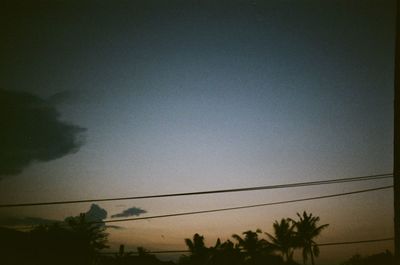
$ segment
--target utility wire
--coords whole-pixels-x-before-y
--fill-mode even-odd
[[[338,242],[328,243],[316,244],[319,246],[326,246],[343,245],[354,244],[363,243],[380,242],[385,241],[389,241],[394,240],[394,237],[389,237],[391,238],[372,239],[368,240],[354,241]]]
[[[389,186],[386,186],[368,189],[359,190],[343,193],[339,193],[327,195],[312,197],[290,200],[282,201],[266,203],[241,206],[232,207],[207,210],[176,213],[161,215],[142,217],[122,219],[111,220],[93,221],[88,222],[88,224],[100,224],[122,222],[144,220],[170,217],[190,215],[209,213],[216,212],[236,210],[259,207],[269,206],[283,204],[298,202],[313,200],[329,198],[350,195],[369,192],[393,188],[393,185]],[[58,221],[54,223],[61,225],[66,225],[65,221]],[[31,226],[22,226],[26,228],[31,228]]]
[[[54,201],[46,202],[26,203],[6,204],[0,204],[0,208],[18,207],[35,206],[51,205],[66,204],[71,204],[93,202],[116,201],[125,200],[144,199],[155,198],[172,197],[185,196],[200,195],[222,193],[240,192],[247,191],[265,190],[287,188],[302,187],[307,186],[322,185],[351,182],[384,179],[393,177],[393,173],[384,173],[386,174],[381,174],[357,177],[349,178],[343,178],[327,180],[307,182],[303,182],[295,183],[274,185],[264,186],[258,186],[241,188],[229,189],[214,190],[202,191],[179,193],[163,194],[154,195],[138,196],[124,197],[112,198],[92,199],[76,200]]]
[[[351,192],[339,193],[327,195],[312,197],[290,200],[282,201],[266,203],[249,205],[232,207],[207,210],[186,212],[168,214],[143,217],[130,218],[124,219],[108,220],[102,221],[90,222],[95,224],[121,222],[144,220],[162,218],[190,215],[209,213],[216,212],[235,210],[250,208],[269,206],[283,204],[298,202],[313,200],[329,198],[349,195],[362,193],[393,188],[393,185],[390,186],[386,186],[368,189],[352,191]]]
[[[316,244],[319,246],[327,246],[346,245],[353,244],[368,243],[390,241],[395,240],[393,239],[395,238],[391,237],[389,238],[371,239],[367,240],[353,241],[336,242],[326,243]],[[188,250],[161,250],[159,251],[146,251],[146,253],[153,254],[160,254],[179,253],[188,253],[192,251]],[[120,253],[118,252],[101,252],[98,254],[109,255],[114,255]],[[139,254],[138,253],[140,252],[134,251],[129,251],[125,253]]]

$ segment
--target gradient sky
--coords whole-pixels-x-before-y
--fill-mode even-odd
[[[90,1],[69,3],[62,1],[13,1],[12,5],[1,4],[0,88],[31,93],[55,104],[63,121],[85,128],[84,143],[78,152],[47,162],[33,163],[19,175],[2,177],[0,188],[1,202],[10,203],[143,195],[276,184],[368,175],[392,172],[394,48],[395,0],[377,1],[260,1]],[[214,244],[216,238],[226,239],[232,234],[258,228],[271,232],[273,220],[294,216],[303,209],[320,216],[322,222],[331,224],[318,242],[360,240],[393,236],[393,196],[389,190],[372,193],[272,207],[120,224],[126,229],[109,231],[112,246],[123,242],[132,247],[140,244],[149,249],[185,249],[183,239],[197,232],[204,235],[208,244]],[[133,206],[147,210],[143,216],[283,200],[348,191],[391,184],[390,180],[374,182],[195,197],[142,200],[99,204],[111,215]],[[0,216],[30,216],[59,220],[88,210],[90,204],[0,210]],[[363,254],[392,249],[392,242],[323,248],[320,261],[344,260],[357,252]]]

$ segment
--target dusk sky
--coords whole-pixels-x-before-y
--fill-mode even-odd
[[[14,1],[0,4],[0,95],[11,100],[22,98],[58,111],[57,121],[66,141],[51,142],[51,152],[15,161],[15,167],[0,165],[0,203],[33,202],[133,196],[246,187],[363,176],[393,172],[393,127],[395,0],[291,1],[145,1]],[[217,237],[227,240],[232,234],[258,228],[271,233],[273,221],[286,217],[294,218],[297,212],[307,211],[320,216],[321,222],[330,224],[317,241],[321,243],[393,237],[393,195],[390,189],[343,197],[236,211],[118,223],[123,229],[108,229],[112,248],[124,242],[131,249],[139,245],[151,250],[185,249],[184,240],[197,232],[205,236],[207,245],[213,245]],[[246,205],[316,196],[391,185],[392,179],[377,181],[214,195],[96,203],[108,212],[108,218],[132,207],[143,209],[139,216],[145,216]],[[0,219],[32,217],[57,220],[89,210],[89,204],[80,204],[0,209]],[[320,262],[341,261],[356,253],[365,254],[393,249],[393,241],[377,243],[321,248]],[[33,144],[41,130],[30,131],[15,127],[7,120],[0,126]],[[0,141],[0,149],[18,152],[18,148]],[[41,131],[57,127],[42,125]]]

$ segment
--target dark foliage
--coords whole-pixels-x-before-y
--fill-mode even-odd
[[[243,233],[243,237],[235,234],[231,237],[237,242],[235,243],[230,240],[228,240],[222,243],[219,238],[213,247],[206,247],[204,243],[204,237],[197,234],[193,235],[193,240],[189,239],[185,239],[185,242],[191,254],[189,256],[185,255],[179,260],[179,264],[186,265],[231,265],[254,265],[263,264],[278,265],[283,264],[282,257],[272,254],[272,249],[266,240],[262,239],[259,239],[258,235],[262,230],[256,230],[256,232],[250,230]]]
[[[385,252],[363,257],[359,255],[355,255],[347,261],[341,264],[344,265],[394,265],[395,263],[394,257],[391,252],[387,251]]]
[[[92,224],[85,221],[85,215],[83,214],[78,217],[70,219],[67,224],[63,223],[58,223],[50,225],[41,225],[28,232],[21,232],[5,228],[1,228],[0,241],[0,255],[4,261],[2,264],[7,265],[22,265],[26,264],[35,265],[59,264],[63,265],[72,264],[82,265],[93,264],[99,251],[106,247],[106,243],[107,235],[104,231],[104,227],[98,224]]]
[[[85,214],[68,218],[63,222],[38,226],[28,232],[23,232],[0,227],[0,264],[5,265],[110,265],[174,265],[172,261],[165,262],[160,260],[143,248],[139,247],[136,253],[125,250],[125,246],[121,245],[118,252],[113,254],[102,252],[107,246],[107,233],[105,233],[106,226],[99,221],[93,222],[93,218],[98,219],[94,213],[98,213],[102,219],[106,214],[93,206],[90,211]],[[274,231],[273,235],[267,234],[271,241],[261,238],[262,232],[259,228],[255,231],[247,230],[240,235],[234,234],[231,239],[222,242],[219,238],[214,245],[209,247],[206,246],[202,235],[195,233],[192,238],[186,238],[185,242],[190,253],[186,255],[182,255],[178,262],[179,265],[300,265],[292,259],[293,251],[299,249],[313,258],[317,254],[315,249],[309,247],[317,244],[314,240],[327,225],[318,226],[319,217],[313,216],[304,212],[303,215],[298,214],[299,220],[283,219],[273,225]],[[389,251],[379,254],[363,257],[356,255],[341,265],[395,265],[393,256]]]

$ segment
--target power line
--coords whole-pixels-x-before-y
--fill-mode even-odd
[[[335,242],[316,244],[319,246],[327,246],[346,245],[353,244],[370,243],[377,242],[392,241],[394,240],[393,236],[388,238],[371,239],[367,240],[353,241]],[[146,251],[146,253],[153,254],[163,254],[182,253],[188,253],[191,251],[189,250],[161,250],[159,251]],[[118,254],[118,252],[101,252],[103,253],[98,253],[100,254],[109,255]],[[126,253],[138,254],[140,252],[134,251],[130,251]]]
[[[394,240],[394,237],[391,237],[389,238],[374,239],[368,240],[353,241],[339,242],[328,243],[316,244],[319,246],[326,246],[343,245],[353,244],[366,243],[379,242],[386,241],[390,241]]]
[[[368,189],[352,191],[352,192],[341,193],[312,197],[283,201],[266,203],[249,205],[232,207],[207,210],[186,212],[152,216],[131,218],[124,219],[110,220],[91,222],[92,223],[107,223],[122,222],[142,220],[146,220],[151,219],[172,217],[190,215],[209,213],[216,212],[235,210],[250,208],[260,207],[291,203],[298,202],[321,199],[336,197],[349,195],[362,193],[393,188],[392,184],[391,186],[386,186]]]
[[[386,174],[381,174],[357,177],[349,178],[343,178],[327,180],[307,182],[303,182],[295,183],[274,185],[264,186],[258,186],[242,188],[228,189],[215,190],[201,191],[180,193],[162,194],[155,195],[137,196],[123,197],[111,198],[93,199],[75,200],[55,201],[45,202],[27,203],[5,204],[0,204],[0,208],[18,207],[37,206],[49,205],[66,204],[86,203],[91,202],[117,201],[124,200],[146,199],[153,198],[173,197],[184,196],[202,195],[209,194],[225,193],[238,192],[248,191],[265,190],[287,188],[302,187],[307,186],[322,185],[342,183],[373,180],[384,179],[393,177],[393,173],[384,173]]]
[[[291,200],[281,201],[268,203],[240,206],[224,208],[215,209],[207,210],[186,212],[152,216],[142,217],[111,220],[91,221],[87,223],[94,224],[101,224],[119,222],[135,221],[142,220],[162,218],[190,215],[209,213],[225,211],[238,210],[242,209],[269,206],[298,202],[313,200],[329,198],[350,195],[369,192],[393,188],[393,185],[389,186],[386,186],[368,189],[360,190],[353,191],[344,193],[339,193],[327,195],[312,197]],[[58,221],[54,223],[61,224],[61,225],[66,224],[65,221]],[[21,226],[27,228],[31,228],[31,226]]]

